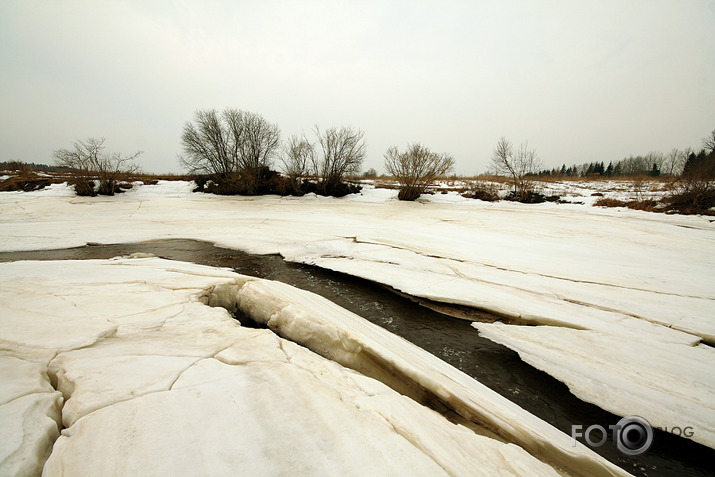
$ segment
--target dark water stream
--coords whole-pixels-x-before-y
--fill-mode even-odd
[[[583,425],[583,430],[594,423],[607,428],[621,418],[581,401],[571,394],[564,384],[524,363],[514,351],[480,337],[467,321],[452,318],[426,308],[375,283],[314,267],[290,263],[275,255],[261,256],[216,247],[209,243],[186,240],[168,240],[133,244],[91,246],[62,250],[0,253],[0,261],[30,260],[101,259],[138,252],[151,253],[164,258],[231,268],[243,274],[280,281],[321,295],[421,347],[466,373],[569,435],[572,425]],[[656,430],[653,445],[649,451],[639,456],[624,456],[608,440],[607,444],[594,450],[634,475],[645,476],[715,476],[715,451],[685,439]]]

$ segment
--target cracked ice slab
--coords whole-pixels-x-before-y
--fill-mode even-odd
[[[53,389],[42,365],[10,356],[0,356],[0,426],[2,437],[0,441],[0,475],[40,475],[45,460],[49,455],[54,442],[59,435],[59,422],[62,405],[62,395]]]
[[[419,204],[394,201],[395,192],[368,189],[364,195],[336,199],[311,196],[299,198],[257,197],[222,197],[191,193],[191,183],[161,183],[156,186],[142,186],[113,198],[81,198],[49,192],[0,194],[0,250],[18,250],[80,246],[89,242],[116,243],[179,237],[213,241],[217,244],[256,253],[279,253],[293,261],[312,264],[383,283],[411,295],[491,310],[526,322],[621,335],[644,352],[639,365],[647,365],[647,356],[671,350],[674,343],[695,347],[700,340],[715,344],[715,298],[712,271],[715,267],[715,225],[704,217],[671,216],[634,211],[548,204],[528,205],[504,203],[488,204],[478,201],[439,196]],[[75,345],[92,343],[112,335],[119,321],[110,320],[88,333],[79,333]],[[616,368],[604,364],[592,377],[602,386],[620,381]],[[143,327],[158,327],[178,310],[169,304],[156,310],[152,322],[141,322]],[[677,386],[650,368],[666,394],[679,395]],[[126,329],[135,317],[122,310],[121,321]],[[48,306],[61,306],[59,299],[79,297],[56,297],[48,300]],[[594,403],[605,408],[609,403],[594,395]],[[597,363],[598,346],[587,350]]]
[[[268,326],[277,333],[330,359],[387,383],[407,395],[415,395],[428,401],[436,399],[469,421],[477,423],[485,428],[564,468],[585,475],[619,475],[623,471],[581,445],[575,446],[569,437],[473,379],[427,352],[319,296],[282,283],[264,280],[255,280],[246,283],[236,295],[238,308],[253,319]],[[230,298],[224,290],[217,289],[220,295],[212,301],[226,305]]]
[[[420,204],[394,201],[396,193],[367,189],[364,194],[337,199],[308,196],[300,198],[256,197],[224,197],[191,193],[192,183],[162,182],[155,186],[140,186],[113,198],[80,198],[44,191],[0,194],[0,250],[27,250],[80,246],[89,242],[116,243],[180,237],[211,241],[221,245],[256,253],[280,253],[289,260],[316,265],[383,283],[408,294],[444,302],[480,307],[536,323],[583,328],[583,321],[607,328],[626,317],[666,326],[715,344],[714,302],[712,270],[715,266],[715,225],[703,217],[670,216],[634,211],[548,204],[491,203],[437,195]],[[623,331],[639,335],[638,324],[625,319]]]
[[[520,326],[497,323],[472,323],[481,335],[517,351],[524,361],[564,382],[574,394],[584,401],[597,403],[606,410],[622,416],[638,415],[646,418],[652,426],[663,428],[684,427],[690,426],[695,432],[690,439],[715,449],[715,349],[706,345],[689,346],[681,343],[661,343],[656,346],[647,342],[636,341],[618,334],[547,326]]]
[[[210,307],[236,298],[247,284],[262,281],[219,269],[153,258],[107,260],[0,263],[0,286],[21,284],[31,297],[45,294],[70,297],[74,306],[49,308],[18,293],[0,295],[0,320],[4,343],[0,368],[6,404],[0,407],[0,422],[5,434],[0,450],[13,457],[0,463],[2,474],[38,473],[44,462],[43,475],[166,475],[189,474],[232,475],[279,475],[288,473],[306,475],[559,475],[554,469],[515,444],[483,435],[455,423],[381,383],[319,356],[266,330],[241,327],[224,308]],[[97,340],[74,340],[71,329],[78,333],[93,322],[110,323],[114,332]],[[604,475],[627,475],[585,449],[584,459]],[[29,344],[25,335],[6,333],[18,319],[37,337]],[[311,294],[294,290],[300,308],[315,303]],[[52,327],[53,319],[73,326]],[[24,459],[15,458],[18,445],[23,449]],[[57,439],[60,420],[66,427]],[[345,334],[345,344],[355,339]]]

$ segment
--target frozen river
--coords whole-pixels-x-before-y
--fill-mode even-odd
[[[222,197],[192,193],[192,183],[162,182],[138,187],[112,198],[79,198],[65,185],[55,185],[41,192],[0,194],[0,249],[8,260],[22,256],[12,251],[26,251],[25,259],[52,258],[51,250],[66,249],[54,258],[107,257],[144,250],[171,259],[231,268],[240,273],[283,281],[314,292],[404,337],[495,390],[494,407],[481,410],[514,441],[537,455],[540,443],[561,443],[550,449],[569,459],[562,440],[572,425],[614,425],[618,416],[641,415],[656,427],[686,426],[696,431],[681,439],[656,432],[655,447],[645,456],[626,458],[608,448],[596,449],[627,470],[641,475],[707,472],[715,444],[715,275],[715,224],[707,217],[685,217],[582,205],[487,203],[466,199],[448,192],[407,204],[395,200],[395,191],[371,189],[343,198]],[[312,315],[340,336],[356,336],[380,347],[381,352],[408,373],[411,364],[399,357],[400,344],[324,302],[268,282],[256,282],[227,306],[260,312],[256,299],[288,320],[293,342],[311,338],[300,333],[316,325],[287,309],[285,303],[305,303]],[[477,309],[485,312],[483,321],[471,323],[448,318],[420,307],[382,287],[454,310]],[[449,398],[467,413],[487,395],[455,374],[456,386]],[[436,371],[452,373],[419,350],[403,350],[423,357],[418,374],[431,380]],[[507,412],[517,412],[501,395],[563,431],[557,436],[526,415],[513,419]],[[42,273],[39,263],[17,268],[31,274]],[[143,244],[112,248],[85,244]],[[433,392],[442,393],[442,378],[435,379]],[[5,293],[11,307],[21,298]],[[170,244],[153,241],[185,238]],[[201,271],[210,280],[214,272]]]
[[[190,240],[164,240],[144,243],[93,246],[56,250],[0,253],[0,262],[19,260],[105,259],[139,252],[151,254],[164,258],[233,269],[239,273],[283,282],[318,294],[392,332],[405,338],[474,378],[569,435],[573,424],[585,425],[616,422],[620,418],[572,395],[564,384],[523,362],[516,352],[478,335],[468,321],[452,318],[426,308],[375,283],[320,268],[287,262],[277,255],[256,255],[214,246],[208,243]],[[600,454],[637,476],[660,475],[665,476],[708,475],[715,460],[715,451],[704,446],[658,431],[652,448],[644,455],[626,456],[610,445],[594,449]]]

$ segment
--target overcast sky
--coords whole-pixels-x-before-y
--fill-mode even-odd
[[[383,170],[383,155],[388,146],[418,141],[436,151],[454,155],[458,174],[484,173],[497,140],[503,135],[516,144],[527,140],[548,167],[595,161],[609,161],[654,150],[667,151],[675,147],[700,147],[702,138],[715,128],[715,0],[532,1],[302,1],[20,1],[0,0],[0,160],[52,163],[52,150],[67,147],[77,138],[107,137],[107,150],[127,153],[144,150],[139,162],[149,172],[179,172],[180,131],[197,109],[237,108],[259,113],[280,127],[284,138],[313,128],[348,125],[364,130],[368,154],[363,167]]]

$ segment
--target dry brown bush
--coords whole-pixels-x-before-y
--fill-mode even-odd
[[[480,181],[475,181],[470,189],[464,195],[465,197],[472,198],[484,201],[492,202],[500,200],[499,194],[500,188],[494,182]]]
[[[601,198],[594,203],[594,206],[607,207],[624,207],[636,210],[651,211],[655,211],[657,208],[658,202],[651,200],[641,200],[625,201],[609,198]]]
[[[454,159],[450,154],[433,152],[428,148],[418,143],[409,144],[405,152],[401,152],[394,146],[389,148],[385,154],[385,169],[397,179],[401,185],[398,196],[399,200],[414,201],[427,191],[428,187],[432,186],[438,178],[453,170],[454,166]],[[455,178],[451,178],[453,185]]]
[[[85,141],[78,140],[73,145],[73,149],[60,149],[53,152],[57,165],[68,169],[72,178],[70,182],[75,188],[77,194],[91,196],[99,194],[104,195],[112,195],[119,191],[118,183],[129,175],[138,172],[139,168],[133,161],[141,154],[141,150],[129,156],[123,156],[118,153],[108,154],[104,152],[104,146],[105,138],[89,138]],[[99,187],[95,189],[95,181]]]

